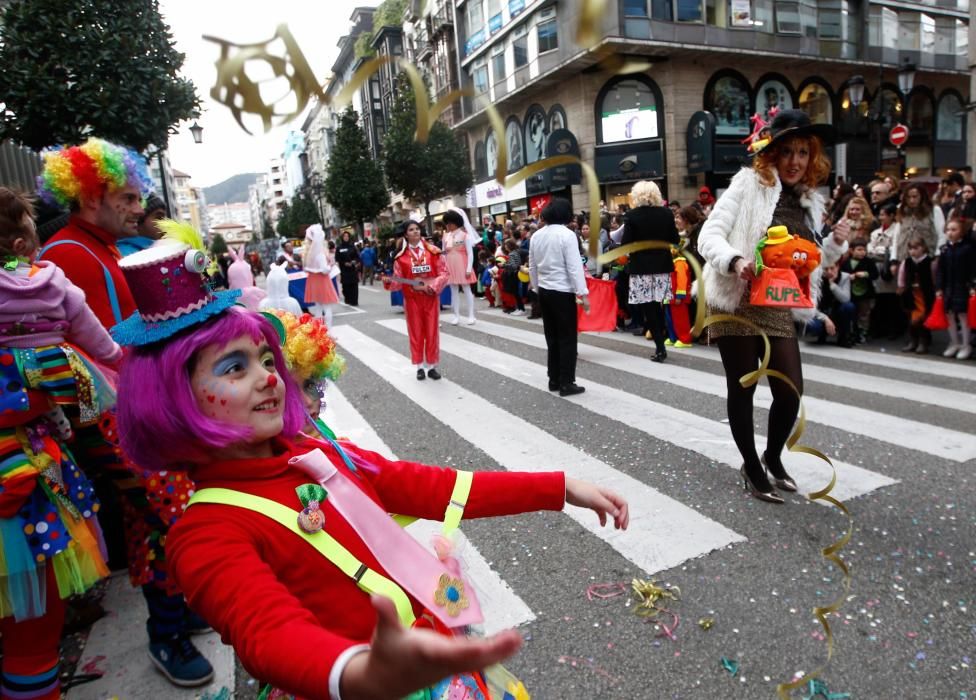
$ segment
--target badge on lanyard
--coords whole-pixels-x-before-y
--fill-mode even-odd
[[[431,266],[426,263],[426,251],[421,247],[419,255],[415,253],[412,248],[410,251],[412,265],[411,268],[412,275],[418,275],[428,273],[431,271]]]

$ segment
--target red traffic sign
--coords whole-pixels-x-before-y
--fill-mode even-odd
[[[902,124],[897,124],[889,131],[889,140],[892,145],[896,147],[900,147],[907,142],[910,133],[908,127]]]

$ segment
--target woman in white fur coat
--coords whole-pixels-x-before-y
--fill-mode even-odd
[[[802,367],[793,313],[788,309],[754,306],[749,303],[750,283],[756,278],[755,247],[771,225],[786,225],[791,232],[822,245],[822,266],[833,264],[846,252],[849,225],[843,220],[820,242],[815,233],[823,225],[824,199],[813,189],[824,183],[832,167],[823,150],[824,143],[834,140],[834,127],[812,123],[802,110],[784,110],[759,134],[751,147],[756,156],[751,167],[744,168],[732,179],[729,189],[720,197],[701,230],[697,246],[706,263],[703,274],[710,314],[729,314],[757,325],[770,338],[771,350],[769,368],[785,374],[802,393]],[[798,415],[799,397],[783,381],[769,379],[773,402],[770,408],[766,448],[761,459],[756,450],[753,422],[753,395],[756,387],[743,388],[738,381],[743,375],[757,369],[764,351],[762,337],[742,323],[724,322],[709,326],[710,337],[717,340],[727,380],[727,409],[732,434],[744,462],[740,472],[745,488],[758,499],[776,504],[785,502],[775,488],[796,492],[797,486],[784,467],[780,456]],[[818,268],[811,277],[811,294],[816,305],[822,272]]]

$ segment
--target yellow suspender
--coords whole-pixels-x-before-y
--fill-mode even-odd
[[[298,512],[272,500],[230,489],[206,488],[196,492],[187,505],[206,503],[229,505],[244,508],[259,513],[277,522],[305,540],[345,574],[356,581],[357,585],[367,593],[383,595],[394,602],[401,622],[407,627],[413,626],[415,618],[410,601],[406,594],[396,583],[365,566],[343,546],[323,530],[313,533],[305,533],[297,524]]]
[[[471,488],[473,479],[473,473],[459,470],[456,473],[456,479],[449,503],[445,511],[442,528],[442,536],[451,537],[460,524]],[[405,527],[419,519],[415,517],[393,514],[392,517],[401,527]]]

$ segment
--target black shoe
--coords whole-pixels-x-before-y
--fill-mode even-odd
[[[559,389],[559,393],[561,397],[563,397],[580,394],[584,392],[585,388],[573,383],[572,383],[561,386]]]
[[[747,474],[745,465],[744,463],[740,469],[740,475],[743,480],[743,488],[749,492],[753,497],[766,502],[781,504],[785,503],[784,499],[772,488],[764,474],[762,476],[765,483],[757,486]]]
[[[798,491],[797,485],[793,479],[785,470],[781,463],[777,460],[778,466],[772,466],[771,462],[767,459],[765,451],[761,457],[761,462],[766,468],[771,476],[776,487],[785,491],[794,492]]]
[[[651,361],[659,363],[663,363],[667,357],[667,353],[666,350],[662,350],[655,353],[655,355],[651,357]]]
[[[432,368],[427,371],[427,376],[433,380],[437,380],[441,379],[441,375],[436,368]]]
[[[416,376],[417,380],[423,380],[426,378],[426,374],[424,370],[422,369],[418,369],[417,372]]]
[[[548,390],[551,391],[557,391],[561,388],[560,387],[558,382],[549,381],[548,384]]]

